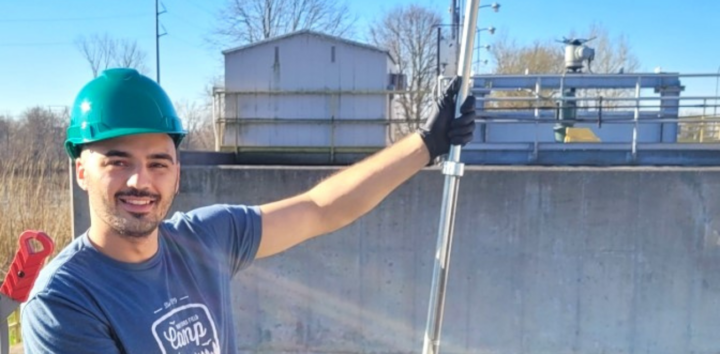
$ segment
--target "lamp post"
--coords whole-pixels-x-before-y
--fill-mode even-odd
[[[464,2],[460,0],[452,0],[450,9],[451,19],[451,24],[447,25],[451,27],[451,39],[455,41],[455,52],[453,56],[456,62],[455,65],[457,65],[457,61],[459,57],[459,31],[463,24],[465,23],[466,19],[460,15],[460,3]],[[494,3],[483,5],[478,5],[477,11],[484,8],[489,8],[498,13],[501,6],[498,2],[492,2]],[[438,48],[440,48],[441,33],[438,27]],[[490,26],[491,30],[487,29],[493,34],[496,28]],[[438,75],[441,71],[439,61],[438,63]],[[473,63],[469,63],[471,68],[472,68]],[[468,48],[471,50],[475,48]]]
[[[489,45],[482,46],[478,45],[476,48],[476,63],[474,71],[475,74],[479,71],[480,55],[480,48],[485,47],[487,50],[491,49]],[[482,31],[488,31],[492,36],[495,32],[495,27],[491,26],[490,27],[477,29],[476,32],[476,36],[479,43],[479,37],[480,39],[479,33]],[[491,5],[484,5],[487,6],[493,6]],[[492,4],[495,5],[497,4]]]
[[[441,74],[442,69],[441,68],[441,46],[443,38],[442,33],[442,27],[451,27],[455,25],[451,24],[436,24],[432,26],[437,29],[436,58],[436,75],[439,77]]]
[[[477,29],[477,33],[478,33],[482,31],[487,31],[491,34],[494,34],[495,30],[495,27],[489,26],[491,27]]]
[[[495,13],[499,12],[499,9],[501,5],[497,3],[491,3],[493,4],[482,5],[478,8],[480,9],[489,7],[493,9]]]

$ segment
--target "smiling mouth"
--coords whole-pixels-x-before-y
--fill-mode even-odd
[[[141,198],[135,197],[118,197],[119,202],[125,210],[130,213],[137,214],[144,214],[150,212],[154,207],[158,199]]]
[[[127,204],[142,206],[143,205],[148,205],[154,203],[154,200],[137,200],[131,199],[119,198],[120,201]]]

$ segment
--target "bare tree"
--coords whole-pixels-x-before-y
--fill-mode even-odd
[[[181,144],[180,148],[184,150],[214,150],[214,137],[211,106],[206,102],[200,102],[183,100],[174,104],[178,114],[183,121],[184,126],[188,132],[188,134]]]
[[[65,132],[69,120],[67,108],[53,109],[36,106],[26,110],[19,115],[18,119],[8,119],[8,117],[0,117],[0,167],[6,167],[9,160],[11,166],[38,169],[45,171],[53,171],[64,170],[67,166],[67,160],[63,147]]]
[[[562,45],[549,40],[543,41],[537,40],[528,45],[520,46],[513,40],[507,37],[506,33],[500,33],[496,41],[491,48],[491,54],[496,64],[494,73],[499,74],[516,74],[561,73],[564,68],[564,49]]]
[[[139,48],[136,41],[127,39],[115,39],[106,33],[102,35],[94,34],[89,37],[81,36],[75,40],[75,45],[89,65],[94,78],[103,70],[113,67],[123,67],[134,68],[144,74],[148,74],[148,68],[146,64],[147,57],[147,53]]]
[[[224,45],[228,44],[235,45],[249,44],[295,31],[309,29],[337,36],[346,36],[350,34],[355,21],[351,16],[347,6],[339,0],[229,0],[218,16],[219,24],[213,33],[217,38],[214,42]]]
[[[593,72],[600,73],[617,73],[621,72],[628,73],[636,72],[640,67],[640,62],[633,52],[631,47],[627,39],[624,34],[612,39],[607,29],[598,24],[592,24],[582,37],[585,38],[595,38],[587,44],[594,48],[596,53],[591,68]]]
[[[495,73],[502,74],[549,73],[562,73],[564,69],[564,44],[558,42],[556,38],[535,41],[529,45],[520,46],[505,34],[498,34],[497,41],[493,44],[491,52],[494,60],[496,62]],[[595,49],[595,56],[590,69],[596,73],[617,73],[621,70],[627,73],[639,70],[640,64],[633,52],[625,36],[620,36],[613,39],[605,28],[597,24],[592,24],[586,32],[578,34],[574,31],[570,33],[569,38],[594,38],[587,45]]]
[[[370,26],[370,38],[375,45],[387,49],[395,60],[399,73],[408,78],[407,89],[408,93],[398,95],[397,101],[400,110],[399,118],[403,120],[402,124],[395,127],[400,136],[417,129],[433,108],[433,89],[436,84],[436,63],[437,47],[436,27],[442,22],[441,14],[433,9],[414,4],[394,7]]]
[[[602,26],[598,24],[592,24],[582,37],[594,39],[587,44],[595,49],[595,57],[591,64],[589,70],[595,73],[606,73],[610,74],[623,73],[632,73],[640,69],[640,62],[633,52],[625,36],[621,35],[615,38],[611,38],[607,30]],[[635,93],[633,89],[589,89],[585,90],[579,90],[577,97],[629,98],[633,98]],[[635,103],[628,101],[605,101],[602,103],[603,109],[611,110],[619,106],[626,107]],[[579,105],[599,105],[599,102],[583,101]]]
[[[114,40],[106,34],[101,36],[97,34],[93,34],[90,38],[78,37],[75,41],[76,46],[88,63],[95,78],[101,69],[109,67],[114,56]]]
[[[499,34],[497,41],[493,44],[491,53],[496,64],[494,74],[558,74],[565,71],[564,56],[564,44],[558,42],[555,38],[543,40],[537,40],[531,44],[521,46],[503,34]],[[629,73],[637,71],[640,66],[638,59],[632,52],[631,48],[625,37],[611,38],[607,30],[596,24],[592,24],[586,32],[579,35],[575,32],[570,33],[569,38],[595,38],[587,44],[595,50],[595,57],[591,64],[590,68],[585,68],[585,72],[591,70],[595,73],[616,73],[620,72]],[[520,107],[525,108],[533,106],[535,97],[531,92],[501,92],[494,95],[504,97],[528,97],[528,102],[505,102],[490,105],[496,107]],[[576,97],[620,97],[627,96],[629,91],[625,90],[578,90]],[[540,93],[542,97],[550,97],[559,92],[543,89]],[[546,107],[555,104],[548,100],[541,100],[540,105]],[[603,102],[604,108],[609,108],[613,103]]]
[[[65,166],[64,164],[57,165],[58,162],[65,162],[64,157],[65,152],[62,148],[66,129],[69,121],[67,108],[55,110],[49,108],[37,107],[32,107],[24,112],[20,118],[21,129],[18,133],[26,138],[18,141],[22,141],[22,146],[18,147],[18,154],[26,154],[31,159],[42,162],[45,166],[55,168],[61,168]]]
[[[116,42],[117,46],[115,60],[115,65],[122,67],[134,67],[139,71],[145,73],[149,72],[146,63],[147,57],[147,53],[138,47],[137,42],[129,39],[121,39]]]
[[[506,33],[499,33],[491,48],[491,55],[496,64],[494,74],[558,74],[564,70],[564,53],[562,45],[551,40],[536,40],[530,44],[519,46],[515,40],[509,38]],[[528,101],[503,101],[486,103],[486,109],[499,108],[528,108],[536,105],[546,107],[554,104],[548,100],[536,101],[532,93],[525,91],[505,91],[503,92],[494,92],[492,97],[526,97]],[[540,97],[551,97],[555,92],[549,90],[541,90]]]

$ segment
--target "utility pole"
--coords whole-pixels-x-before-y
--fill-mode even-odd
[[[451,28],[452,32],[452,36],[451,36],[454,41],[455,48],[458,48],[460,42],[459,35],[461,23],[460,22],[460,18],[458,0],[452,0],[451,9],[452,13],[451,18],[452,27]]]
[[[156,80],[159,85],[160,83],[160,63],[159,40],[160,37],[166,34],[166,32],[162,34],[159,33],[159,16],[166,12],[163,4],[163,10],[161,13],[159,10],[159,0],[155,0],[155,20],[156,52]],[[164,28],[163,26],[163,30],[165,30]]]

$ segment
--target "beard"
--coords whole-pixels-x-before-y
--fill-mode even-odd
[[[98,213],[99,217],[114,231],[120,236],[132,239],[138,239],[147,237],[154,232],[165,217],[173,200],[172,196],[165,200],[161,195],[135,189],[129,189],[115,194],[114,202],[103,194]],[[153,198],[153,207],[150,212],[141,214],[128,212],[122,209],[118,204],[122,202],[118,199],[123,196],[142,197]]]

